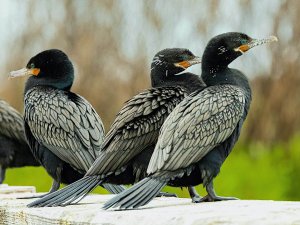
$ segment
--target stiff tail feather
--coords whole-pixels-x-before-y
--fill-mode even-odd
[[[74,202],[78,202],[83,198],[90,192],[99,185],[100,185],[102,181],[100,177],[96,175],[94,176],[86,176],[79,180],[67,186],[62,189],[49,194],[44,197],[33,202],[27,205],[29,207],[45,207],[64,206],[69,205]]]
[[[114,194],[118,194],[125,190],[126,189],[125,187],[121,185],[116,185],[107,183],[103,183],[100,185],[111,193]]]
[[[108,209],[112,207],[115,208],[126,209],[133,208],[137,208],[141,206],[145,205],[153,199],[167,183],[167,181],[151,178],[145,178],[130,188],[126,190],[114,197],[110,200],[104,204],[103,208]]]

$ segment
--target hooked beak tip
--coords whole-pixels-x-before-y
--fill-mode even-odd
[[[272,35],[271,37],[270,35],[270,41],[273,42],[278,42],[278,38],[277,37]]]
[[[28,69],[26,68],[24,68],[19,70],[13,71],[12,70],[9,74],[9,78],[14,78],[28,75]]]

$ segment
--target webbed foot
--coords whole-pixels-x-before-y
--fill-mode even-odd
[[[200,202],[210,202],[221,201],[234,200],[238,200],[238,198],[232,197],[226,197],[218,196],[215,192],[213,185],[213,181],[211,181],[207,184],[206,189],[206,190],[208,194],[201,199]]]
[[[177,195],[173,193],[163,192],[159,192],[161,193],[158,193],[156,197],[177,197]]]
[[[201,201],[201,197],[197,192],[195,188],[196,187],[190,186],[189,185],[188,189],[190,196],[192,200],[192,203],[200,203]]]

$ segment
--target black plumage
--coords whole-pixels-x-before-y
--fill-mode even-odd
[[[24,97],[24,108],[25,134],[33,154],[54,180],[50,193],[57,190],[61,183],[69,184],[83,177],[83,175],[89,168],[95,160],[100,152],[100,148],[104,137],[104,128],[100,118],[89,102],[82,97],[70,91],[74,78],[74,71],[73,66],[67,55],[60,50],[53,49],[42,52],[31,58],[25,68],[20,70],[11,72],[11,77],[27,75],[31,75],[26,82]],[[113,186],[112,190],[116,190]]]
[[[179,103],[168,117],[162,127],[158,141],[147,169],[148,177],[118,195],[105,203],[104,208],[117,207],[124,209],[135,208],[147,204],[167,183],[171,183],[175,186],[181,186],[203,184],[207,191],[208,195],[204,197],[199,201],[215,201],[235,199],[230,197],[221,197],[216,195],[213,186],[213,179],[217,176],[224,161],[230,153],[240,134],[241,128],[249,110],[251,99],[251,90],[247,79],[243,73],[235,69],[228,68],[228,65],[235,59],[251,48],[259,44],[277,40],[275,37],[262,40],[255,40],[244,34],[238,33],[226,33],[215,37],[209,42],[204,52],[202,59],[202,76],[203,80],[208,86],[202,90],[197,90]]]
[[[28,145],[25,138],[24,127],[23,119],[20,113],[3,100],[0,100],[0,184],[4,181],[6,169],[11,168],[29,166],[39,166],[39,163],[35,159],[32,154]]]
[[[204,85],[199,76],[189,73],[182,73],[187,67],[200,62],[198,57],[195,57],[188,49],[166,49],[157,53],[154,58],[151,67],[151,79],[153,88],[144,91],[135,96],[127,102],[118,114],[104,140],[101,153],[84,178],[46,197],[32,203],[28,206],[34,207],[66,205],[79,199],[87,194],[98,184],[104,182],[119,184],[131,184],[145,177],[148,164],[158,138],[160,128],[167,117],[174,108],[185,96]],[[191,186],[188,190],[197,198],[197,194]]]

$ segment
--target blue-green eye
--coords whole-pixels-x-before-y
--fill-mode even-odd
[[[243,45],[247,43],[247,40],[243,39],[241,39],[241,44]]]
[[[35,67],[34,63],[31,63],[30,66],[31,69],[35,68]]]

